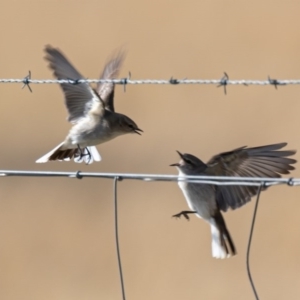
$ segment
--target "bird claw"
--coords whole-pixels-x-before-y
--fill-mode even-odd
[[[185,219],[189,221],[190,219],[187,213],[183,212],[181,212],[172,216],[173,217],[177,219],[180,219],[182,215],[183,215]]]
[[[86,164],[88,165],[90,162],[92,158],[91,154],[87,147],[82,150],[79,146],[78,144],[78,147],[80,154],[76,153],[74,157],[79,159],[77,160],[80,161],[86,156],[88,156],[88,159]],[[86,153],[85,151],[86,149]]]

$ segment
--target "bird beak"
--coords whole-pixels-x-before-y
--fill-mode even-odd
[[[143,132],[144,131],[138,128],[137,128],[133,130],[135,131],[134,132],[140,135],[142,134],[139,132]]]
[[[179,163],[175,163],[170,165],[171,166],[179,167],[181,165]],[[176,150],[180,157],[182,158],[183,156],[180,152]]]
[[[183,154],[176,150],[176,151],[183,160]]]
[[[180,166],[179,163],[173,163],[175,164],[171,164],[168,166],[172,166],[179,167]]]

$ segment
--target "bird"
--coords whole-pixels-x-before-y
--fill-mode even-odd
[[[115,84],[111,82],[98,83],[95,90],[87,83],[78,83],[79,80],[84,78],[76,69],[60,50],[49,45],[46,45],[44,50],[46,54],[45,58],[57,79],[64,79],[74,81],[74,84],[70,83],[60,83],[65,99],[65,103],[68,113],[68,119],[73,125],[64,141],[52,150],[37,160],[36,163],[43,163],[55,160],[71,160],[73,157],[75,162],[85,162],[90,165],[93,161],[100,161],[101,157],[95,145],[109,141],[121,135],[129,133],[135,133],[141,135],[142,131],[134,121],[127,116],[123,114],[115,112],[114,105],[114,90]],[[114,79],[118,74],[125,57],[124,51],[120,51],[112,57],[106,64],[99,79]]]
[[[281,177],[281,174],[289,174],[291,170],[296,169],[291,165],[296,163],[296,159],[288,158],[297,152],[293,150],[280,150],[288,144],[286,142],[250,148],[246,146],[238,148],[228,152],[221,153],[212,157],[206,164],[195,156],[187,153],[183,154],[177,151],[180,157],[179,163],[170,164],[178,169],[179,175],[183,177],[196,175],[211,176],[260,177],[267,177],[276,178]],[[237,254],[235,246],[227,227],[221,211],[225,212],[229,209],[234,210],[241,207],[251,200],[251,197],[257,195],[260,187],[254,186],[235,186],[215,185],[182,181],[177,181],[191,211],[184,211],[172,216],[179,219],[182,215],[189,221],[189,214],[195,214],[204,220],[210,225],[212,238],[212,257],[223,259]],[[261,189],[265,190],[266,186]]]

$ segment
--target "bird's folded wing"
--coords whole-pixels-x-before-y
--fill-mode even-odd
[[[100,113],[104,111],[103,103],[102,102],[90,86],[86,83],[75,83],[76,84],[68,83],[64,83],[60,84],[61,87],[65,95],[65,103],[69,113],[68,120],[73,123],[77,123],[78,120],[86,116],[91,109]],[[54,72],[55,78],[60,79],[73,80],[84,79],[83,77],[72,65],[60,50],[52,47],[48,45],[45,47],[45,51],[47,54],[45,58],[49,62],[49,66]]]
[[[297,152],[292,150],[284,151],[277,151],[288,144],[285,143],[276,144],[252,148],[242,147],[229,152],[222,153],[213,157],[207,164],[208,165],[207,172],[208,175],[226,176],[251,177],[270,177],[274,178],[281,177],[281,174],[288,174],[295,168],[290,164],[294,164],[296,160],[287,157],[295,154]],[[226,211],[228,208],[235,209],[250,201],[251,197],[257,194],[258,190],[258,187],[248,186],[217,186],[216,188],[217,202],[221,210]]]
[[[125,58],[125,52],[120,51],[117,55],[111,58],[106,64],[102,73],[100,77],[100,79],[113,79],[117,77],[119,73],[121,67]],[[98,94],[103,101],[105,105],[105,108],[109,110],[114,112],[114,86],[115,84],[111,82],[107,83],[98,83],[96,90]]]

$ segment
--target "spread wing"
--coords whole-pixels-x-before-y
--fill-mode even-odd
[[[70,83],[62,83],[60,85],[65,95],[65,104],[69,113],[68,120],[73,123],[77,123],[79,119],[84,117],[92,110],[100,114],[104,112],[103,102],[99,98],[99,97],[87,83],[72,84]],[[84,77],[77,71],[60,50],[52,47],[48,45],[45,48],[46,55],[45,58],[49,63],[49,67],[54,71],[54,74],[57,79],[72,79],[70,80],[84,79]]]
[[[255,177],[281,177],[281,174],[288,174],[295,168],[290,165],[296,163],[296,160],[287,157],[293,155],[297,152],[292,150],[282,151],[283,150],[277,151],[287,145],[287,143],[280,143],[278,144],[269,145],[251,148],[242,147],[229,152],[222,153],[213,157],[207,164],[208,165],[207,172],[209,175],[228,176]],[[244,186],[218,186],[216,189],[217,202],[221,210],[226,211],[228,208],[235,209],[245,204],[250,200],[252,196],[256,195],[258,191],[258,187]]]
[[[118,54],[110,59],[105,66],[103,71],[100,77],[100,79],[115,79],[118,75],[121,67],[125,58],[125,53],[121,51]],[[113,83],[99,83],[96,88],[97,92],[103,101],[105,105],[105,108],[111,111],[114,111],[114,88],[115,84]]]

